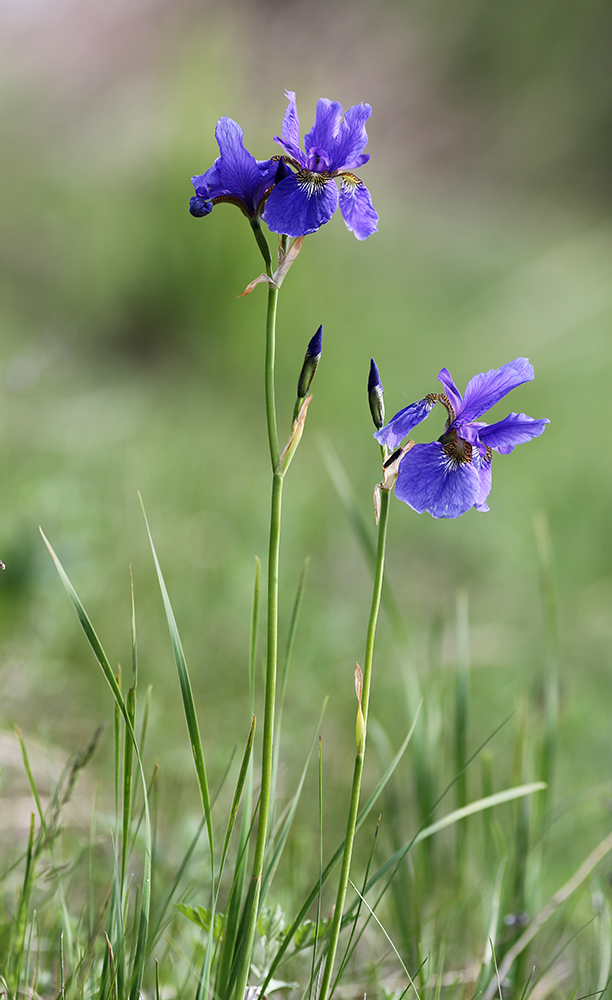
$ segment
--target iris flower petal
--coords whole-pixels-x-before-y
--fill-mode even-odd
[[[392,450],[396,449],[404,438],[408,436],[411,430],[426,418],[435,404],[435,400],[428,397],[412,404],[398,412],[386,425],[374,434],[375,439],[382,445],[386,445]]]
[[[462,423],[476,419],[484,414],[514,388],[534,378],[534,372],[533,367],[526,358],[519,358],[498,368],[474,376],[468,383],[463,399],[461,414]]]
[[[549,420],[545,418],[541,419],[534,419],[523,413],[513,413],[493,424],[480,427],[478,432],[481,441],[487,446],[503,454],[509,454],[516,445],[527,442],[542,434]]]
[[[478,467],[480,482],[480,489],[478,497],[474,504],[475,509],[482,512],[487,512],[489,508],[486,501],[491,490],[492,482],[492,471],[491,467],[492,463],[490,452],[488,457],[476,459],[480,462]]]
[[[333,181],[314,184],[299,180],[295,174],[291,174],[273,188],[266,203],[264,217],[270,231],[294,237],[306,235],[314,232],[329,220],[338,207],[338,193],[336,185]]]
[[[438,379],[442,384],[456,416],[461,412],[462,402],[462,397],[451,376],[448,369],[444,368],[439,372]]]
[[[401,461],[395,489],[395,495],[419,513],[427,511],[435,518],[455,518],[464,513],[479,500],[481,493],[481,479],[478,468],[471,462],[459,463],[448,457],[439,441],[426,444],[417,444]]]
[[[342,116],[342,105],[337,102],[323,98],[318,100],[314,124],[304,139],[304,146],[308,159],[308,166],[312,169],[317,169],[316,163],[310,161],[315,158],[317,149],[327,151],[328,163],[326,169],[337,169],[332,154],[336,146],[336,140]]]
[[[288,155],[297,160],[301,166],[306,166],[306,158],[300,148],[300,134],[299,119],[296,102],[295,93],[287,90],[284,95],[289,99],[289,104],[284,116],[281,137],[275,137],[275,141],[286,151]]]
[[[373,207],[370,193],[365,185],[358,178],[348,175],[342,177],[339,201],[341,213],[349,230],[353,232],[358,240],[363,240],[377,231],[378,215]]]
[[[368,141],[365,125],[372,112],[371,106],[367,104],[359,104],[351,107],[346,113],[343,121],[340,126],[338,133],[334,161],[334,169],[343,170],[352,170],[361,166],[369,160],[369,155],[363,153]]]

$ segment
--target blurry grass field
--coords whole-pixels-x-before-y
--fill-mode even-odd
[[[557,604],[560,705],[550,827],[532,855],[525,901],[530,914],[543,905],[609,829],[612,555],[609,521],[612,469],[604,450],[609,416],[612,221],[599,206],[464,178],[455,188],[379,161],[372,139],[369,184],[381,218],[380,233],[362,245],[348,236],[339,217],[309,239],[283,287],[280,304],[277,379],[281,427],[288,427],[304,345],[322,321],[325,346],[304,439],[287,481],[282,557],[282,613],[286,624],[304,557],[311,560],[285,705],[280,778],[281,800],[292,795],[324,697],[331,695],[322,729],[326,848],[336,846],[345,818],[330,805],[348,795],[354,731],[353,667],[361,659],[371,573],[324,460],[331,447],[338,456],[374,538],[371,495],[381,472],[364,390],[371,355],[381,371],[388,414],[436,389],[436,372],[447,365],[461,389],[472,375],[525,354],[535,366],[536,380],[513,393],[512,408],[552,420],[542,439],[494,462],[491,511],[446,522],[419,516],[393,500],[386,572],[408,636],[403,646],[384,615],[377,641],[367,779],[371,788],[413,721],[405,674],[416,670],[425,699],[420,722],[432,802],[453,777],[457,591],[469,594],[469,754],[511,715],[488,749],[494,790],[540,777],[534,764],[541,735],[547,639],[534,516],[549,524]],[[247,223],[227,205],[198,222],[188,216],[189,176],[213,161],[213,121],[228,110],[218,82],[193,121],[195,82],[215,78],[192,62],[184,71],[157,122],[167,129],[145,165],[140,157],[99,158],[100,146],[36,149],[44,160],[10,158],[4,195],[0,424],[0,555],[8,567],[0,577],[1,802],[4,869],[25,849],[31,808],[11,726],[20,724],[45,791],[67,756],[105,723],[97,755],[80,781],[63,849],[66,858],[87,840],[94,795],[99,794],[97,894],[103,893],[112,809],[112,703],[37,531],[42,525],[93,620],[114,667],[131,665],[129,565],[133,568],[139,640],[140,698],[153,685],[145,767],[158,763],[157,849],[164,873],[177,864],[199,822],[198,802],[171,650],[137,492],[143,497],[189,663],[213,787],[220,781],[235,745],[242,747],[250,723],[247,676],[254,556],[265,557],[268,491],[262,388],[264,292],[236,298],[261,267]],[[486,945],[489,900],[502,850],[491,827],[470,819],[464,870],[456,871],[455,840],[448,832],[420,855],[411,898],[421,899],[424,947],[446,942],[448,968],[459,969]],[[278,881],[277,898],[289,911],[317,874],[317,845],[311,836],[318,789],[313,761]],[[379,863],[416,830],[422,817],[410,749],[383,803]],[[564,911],[540,949],[550,957],[593,913],[588,892]],[[400,893],[387,915],[391,932],[412,957],[415,912],[406,915]],[[592,948],[570,947],[573,987],[597,980]],[[467,770],[469,799],[487,794],[487,757]],[[495,816],[508,850],[518,810],[507,804]],[[72,882],[77,911],[88,894],[84,878]],[[191,903],[205,862],[198,854]],[[360,864],[367,857],[372,828],[360,845]],[[260,636],[258,707],[260,713],[263,640]],[[43,172],[44,200],[31,197]],[[456,805],[453,789],[442,811]]]

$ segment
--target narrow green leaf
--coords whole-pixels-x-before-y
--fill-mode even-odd
[[[200,732],[190,679],[182,645],[172,608],[156,552],[142,499],[139,494],[140,501],[151,548],[165,611],[174,655],[193,758],[206,822],[209,845],[213,887],[215,882],[214,867],[214,842],[210,798]]]
[[[251,760],[256,721],[254,715],[251,727],[243,755],[241,766],[228,819],[219,868],[218,879],[218,887],[219,887],[232,834],[239,806],[246,780],[249,766]]]
[[[372,876],[366,887],[366,893],[391,869],[403,859],[412,847],[442,830],[467,817],[500,804],[527,796],[545,789],[546,785],[542,782],[534,782],[496,793],[486,798],[477,800],[464,807],[453,811],[435,823],[425,828],[419,832],[389,858],[387,862]]]

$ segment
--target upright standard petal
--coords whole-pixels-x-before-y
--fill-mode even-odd
[[[334,169],[332,162],[332,154],[335,147],[342,114],[342,106],[337,102],[326,99],[318,99],[314,124],[304,139],[304,147],[306,151],[309,169],[314,170],[324,169],[329,170]],[[326,161],[323,166],[319,165],[323,153]]]
[[[287,90],[284,95],[289,99],[289,104],[284,116],[281,137],[275,137],[275,141],[293,158],[302,166],[306,166],[306,159],[300,148],[300,139],[299,120],[296,102],[295,93]]]
[[[476,419],[484,414],[514,388],[534,378],[534,370],[527,358],[518,358],[513,361],[493,370],[474,376],[467,385],[463,400],[461,411],[462,422],[466,422]]]
[[[486,446],[493,449],[502,454],[509,454],[515,446],[529,441],[543,433],[545,426],[550,422],[547,418],[535,419],[523,413],[516,413],[512,412],[504,419],[493,424],[481,426],[478,431],[479,438]]]
[[[339,201],[341,213],[348,229],[353,232],[358,240],[363,240],[377,231],[378,215],[374,209],[369,191],[360,179],[351,174],[342,175]]]
[[[338,206],[338,192],[334,181],[325,180],[318,175],[304,171],[287,177],[274,187],[265,205],[264,217],[270,231],[293,237],[303,236],[315,232],[330,219]]]
[[[395,491],[396,496],[419,513],[427,511],[435,518],[455,518],[464,513],[479,500],[481,492],[481,481],[478,468],[471,461],[458,463],[449,457],[439,441],[426,444],[418,444],[401,460]]]
[[[346,113],[344,119],[339,128],[333,160],[333,169],[342,170],[353,170],[361,166],[369,160],[369,155],[363,153],[368,141],[365,125],[372,112],[371,106],[367,104],[359,104],[351,107]]]
[[[451,376],[447,368],[442,368],[438,375],[438,380],[442,383],[447,397],[451,405],[456,416],[461,412],[462,404],[462,397]]]
[[[402,440],[407,437],[411,430],[426,418],[437,401],[434,396],[429,396],[412,404],[398,412],[383,428],[374,434],[375,439],[382,445],[386,445],[392,450],[398,447]]]

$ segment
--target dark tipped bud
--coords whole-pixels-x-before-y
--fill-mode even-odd
[[[322,324],[311,339],[308,345],[298,382],[297,395],[299,399],[303,399],[307,393],[314,377],[321,357],[322,349]]]
[[[213,203],[210,199],[205,197],[196,195],[191,197],[189,211],[192,216],[198,218],[206,216],[212,211]]]
[[[368,397],[371,414],[376,429],[379,430],[384,426],[384,410],[383,387],[375,361],[371,359],[370,369],[368,381]]]

